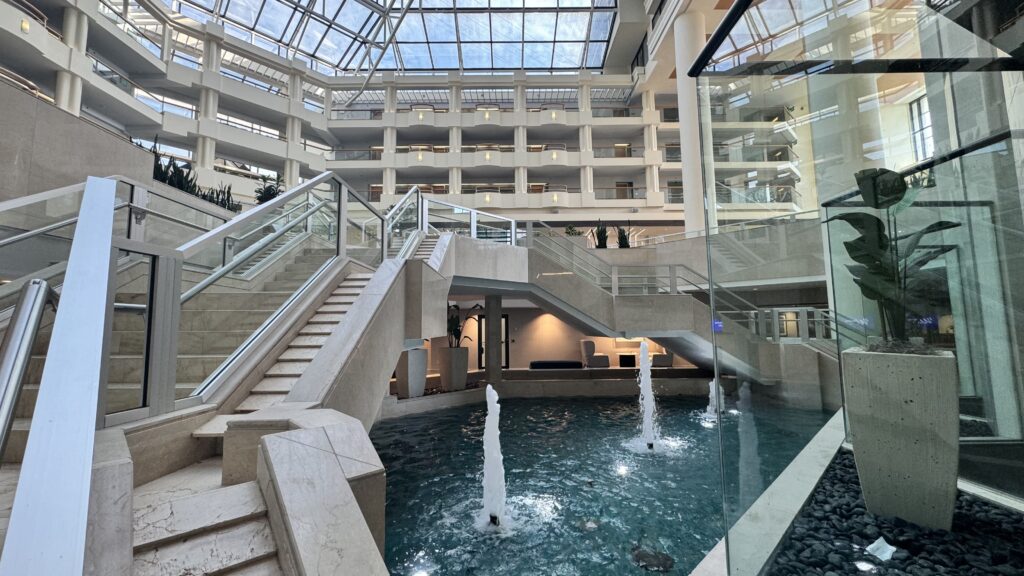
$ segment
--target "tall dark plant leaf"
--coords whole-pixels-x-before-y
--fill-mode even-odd
[[[879,209],[885,209],[900,202],[907,190],[907,186],[903,176],[888,169],[871,168],[857,172],[855,178],[862,198],[865,204],[872,208]]]

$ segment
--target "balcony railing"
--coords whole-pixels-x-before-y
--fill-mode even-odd
[[[732,107],[723,103],[712,103],[710,109],[712,121],[747,122],[773,122],[777,123],[793,121],[793,116],[786,106],[756,106],[752,105]]]
[[[89,57],[93,64],[93,72],[126,93],[159,113],[169,113],[195,119],[197,111],[195,106],[185,103],[175,101],[153,93],[133,82],[126,76],[118,72],[100,60],[94,55],[90,53]]]
[[[230,78],[243,84],[259,89],[272,95],[284,98],[288,98],[287,88],[254,78],[247,74],[224,68],[222,68],[220,74],[225,77]]]
[[[396,153],[400,154],[424,152],[445,153],[449,152],[450,149],[448,145],[417,144],[415,145],[410,145],[396,146]]]
[[[560,151],[570,151],[575,152],[579,151],[579,147],[574,145],[569,145],[562,143],[546,143],[542,144],[529,144],[526,148],[528,152]]]
[[[218,123],[229,126],[261,136],[278,140],[286,140],[285,136],[281,131],[267,127],[251,122],[222,114],[218,114],[217,121]]]
[[[515,152],[515,145],[488,144],[479,144],[477,145],[465,145],[461,147],[461,151],[465,153],[480,152],[488,152],[492,151],[503,152]]]
[[[795,153],[790,145],[782,144],[716,144],[712,146],[713,158],[716,162],[784,162],[798,160],[799,156]]]
[[[610,147],[594,147],[593,152],[595,158],[642,158],[644,154],[644,148],[637,146],[614,146]]]
[[[531,194],[550,193],[554,193],[577,194],[581,193],[581,188],[570,186],[566,184],[529,184],[526,191]]]
[[[597,118],[637,118],[642,116],[643,110],[639,108],[594,108],[592,111],[592,117]]]
[[[595,199],[602,200],[629,200],[646,199],[646,189],[642,188],[626,187],[616,187],[612,188],[594,188]]]
[[[795,202],[799,195],[792,185],[765,185],[754,187],[739,187],[716,184],[716,202],[720,204],[756,204],[779,203],[790,203]]]
[[[664,200],[666,204],[682,204],[684,201],[684,192],[682,187],[669,186],[669,187],[661,189],[664,195]]]
[[[140,29],[133,23],[128,20],[116,9],[101,0],[98,5],[98,11],[112,22],[120,29],[158,58],[160,58],[162,50],[160,45],[152,40]]]
[[[335,109],[331,111],[331,119],[338,120],[380,120],[383,116],[383,110],[343,110]]]
[[[463,185],[461,189],[461,194],[515,194],[515,188],[514,184],[483,184],[477,185]]]
[[[331,159],[337,161],[368,161],[381,160],[383,150],[379,148],[353,149],[334,148],[330,156]]]
[[[62,40],[62,35],[60,31],[50,26],[46,15],[35,6],[26,0],[8,0],[11,4],[39,23],[53,36]]]

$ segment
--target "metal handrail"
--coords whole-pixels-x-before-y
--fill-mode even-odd
[[[77,216],[60,221],[32,230],[0,240],[0,248],[61,228],[77,222],[79,218]],[[130,204],[126,202],[115,204],[114,210],[116,211]]]
[[[43,279],[32,279],[21,288],[19,299],[0,346],[0,407],[0,454],[4,454],[14,419],[15,412],[27,372],[32,350],[45,309],[46,304],[52,304],[56,311],[59,296]]]
[[[508,218],[503,216],[474,209],[443,201],[432,198],[425,198],[428,204],[437,204],[446,206],[452,208],[466,211],[468,213],[473,213],[482,214],[488,217],[496,218],[502,220],[512,223],[514,223],[515,219]]]
[[[252,219],[268,213],[281,206],[303,193],[326,181],[337,178],[333,173],[325,172],[268,202],[262,204],[238,217],[227,222],[223,225],[178,247],[185,259],[195,255],[210,245],[229,237],[235,231],[251,223]]]
[[[180,302],[184,304],[204,289],[225,276],[238,266],[271,244],[290,230],[310,217],[330,201],[325,200],[316,204],[297,218],[242,252],[229,263],[225,264],[209,276],[181,295]]]
[[[290,215],[296,211],[303,208],[309,204],[301,203],[283,213],[269,221],[238,237],[229,237],[229,239],[239,242],[260,231],[280,220]]]

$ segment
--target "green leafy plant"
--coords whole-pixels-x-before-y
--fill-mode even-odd
[[[630,230],[628,225],[625,227],[617,226],[617,242],[618,248],[631,248],[629,234]]]
[[[284,191],[282,182],[282,178],[279,174],[272,182],[268,176],[260,176],[261,184],[255,191],[256,200],[257,204],[262,204],[270,201],[277,197]]]
[[[829,218],[825,222],[839,221],[846,222],[858,232],[859,236],[843,243],[849,256],[855,263],[846,266],[864,297],[877,303],[882,321],[882,336],[886,341],[904,342],[908,340],[908,315],[935,303],[936,285],[942,280],[923,268],[930,262],[954,249],[954,245],[925,245],[921,243],[927,235],[961,226],[955,222],[939,220],[913,232],[901,233],[897,226],[897,214],[912,204],[921,187],[909,188],[913,193],[909,195],[906,180],[898,173],[885,169],[865,169],[855,175],[860,195],[866,208],[883,211],[884,220],[870,211],[845,212]]]
[[[565,236],[574,237],[582,236],[582,232],[577,229],[573,224],[566,225],[564,230]]]
[[[461,309],[458,304],[449,304],[448,309],[447,326],[448,342],[449,348],[456,348],[461,347],[463,341],[473,341],[471,337],[464,335],[465,326],[471,320],[476,321],[476,317],[468,316],[464,321],[461,316]],[[470,311],[482,309],[483,308],[478,304],[469,309]]]
[[[603,249],[607,248],[608,232],[607,227],[600,219],[594,231],[595,237],[595,247],[598,249]]]

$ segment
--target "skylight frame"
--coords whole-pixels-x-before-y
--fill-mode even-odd
[[[377,71],[406,70],[411,72],[460,71],[470,72],[523,70],[561,72],[604,67],[617,15],[617,0],[393,0],[389,3],[379,0],[213,0],[163,0],[168,6],[180,13],[202,14],[207,19],[222,23],[229,34],[265,48],[277,44],[279,57],[302,59],[313,69],[329,75],[366,74],[380,57]],[[528,37],[527,18],[537,14],[551,16],[554,26],[543,30],[544,38]],[[465,37],[459,26],[463,15],[466,21],[487,22],[472,39]],[[445,35],[431,36],[430,26],[447,14],[452,24]],[[495,34],[495,21],[501,19],[500,29],[506,29],[509,18],[520,21],[510,36]],[[410,3],[405,19],[396,31],[394,23],[405,6]],[[566,40],[569,21],[578,22],[571,40]],[[283,22],[267,22],[265,14],[280,14]],[[354,12],[362,18],[343,22],[342,14]],[[403,46],[406,51],[418,49],[417,55],[403,57]],[[566,54],[576,57],[566,60],[558,57]]]

